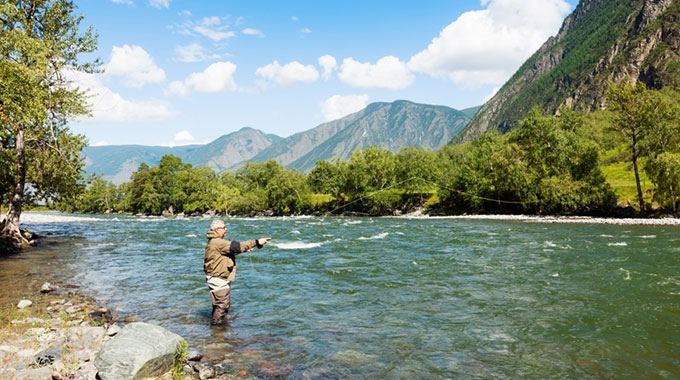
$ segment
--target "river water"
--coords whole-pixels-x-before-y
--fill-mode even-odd
[[[61,277],[78,284],[119,313],[157,323],[183,336],[223,373],[264,378],[358,379],[655,378],[680,378],[680,226],[624,226],[589,224],[560,224],[495,220],[313,217],[295,218],[228,218],[228,237],[236,240],[272,236],[272,242],[263,249],[238,256],[238,274],[232,289],[232,306],[225,327],[209,328],[211,303],[202,268],[209,219],[180,219],[52,214],[26,214],[23,225],[47,236],[46,245],[20,255],[25,262],[43,263],[49,253],[49,272],[39,275]]]

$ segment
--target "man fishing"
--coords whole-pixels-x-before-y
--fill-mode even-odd
[[[218,325],[222,323],[230,307],[230,287],[236,275],[236,255],[245,252],[252,252],[254,247],[261,248],[269,242],[271,238],[261,238],[253,240],[248,240],[244,242],[232,241],[225,239],[226,229],[225,223],[221,220],[215,220],[210,224],[210,229],[206,234],[208,241],[205,251],[204,267],[207,283],[210,289],[213,307],[211,325]]]

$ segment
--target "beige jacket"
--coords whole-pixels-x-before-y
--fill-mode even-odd
[[[257,246],[256,240],[248,240],[244,242],[232,241],[223,238],[219,238],[215,231],[210,230],[205,234],[208,241],[205,250],[204,269],[205,273],[209,276],[222,278],[233,283],[236,273],[236,255],[249,250]]]

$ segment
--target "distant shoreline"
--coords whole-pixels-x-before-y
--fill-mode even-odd
[[[482,220],[507,221],[515,221],[539,223],[564,224],[597,224],[620,225],[657,225],[680,226],[680,218],[668,217],[670,218],[627,218],[576,216],[549,216],[527,215],[509,215],[495,214],[485,215],[481,214],[469,215],[442,216],[414,215],[406,214],[408,215],[396,216],[393,218],[400,218],[417,219],[421,218],[438,219],[459,219]]]
[[[374,216],[380,218],[423,219],[458,219],[504,221],[511,221],[535,223],[566,224],[592,224],[625,225],[676,226],[680,226],[680,218],[671,217],[663,218],[628,218],[573,216],[555,216],[487,214],[453,215],[438,216],[419,213],[411,213],[398,216]],[[56,223],[73,222],[97,222],[103,220],[93,217],[99,215],[117,215],[115,214],[77,214],[77,216],[56,211],[29,211],[22,214],[22,224]],[[130,217],[168,219],[195,219],[230,218],[253,218],[249,216],[225,216],[221,215],[209,216],[184,216],[180,217],[172,216],[137,216],[126,214],[121,214]],[[255,216],[254,218],[294,218],[323,217],[315,215],[299,215],[295,216]],[[333,217],[349,217],[345,215],[329,215]],[[357,216],[362,218],[367,216]]]

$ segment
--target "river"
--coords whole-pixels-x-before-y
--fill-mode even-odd
[[[227,218],[228,237],[237,240],[269,236],[274,240],[264,248],[238,257],[238,274],[232,290],[232,305],[225,328],[210,328],[210,299],[202,270],[206,231],[211,219],[175,219],[113,215],[26,214],[24,226],[46,236],[43,246],[6,259],[2,269],[29,266],[39,280],[57,277],[76,283],[122,316],[136,315],[140,320],[157,323],[183,336],[223,373],[236,374],[244,370],[255,377],[307,379],[417,379],[680,378],[680,226],[607,225],[586,223],[564,224],[504,220],[311,217],[289,218]]]

